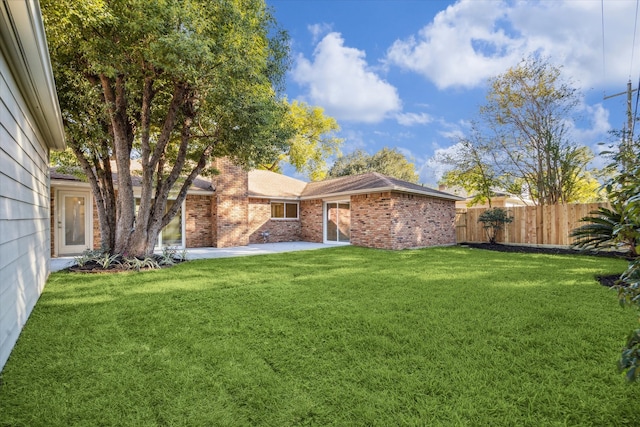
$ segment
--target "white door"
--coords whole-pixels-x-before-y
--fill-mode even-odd
[[[92,247],[91,240],[91,215],[90,196],[88,192],[65,191],[59,191],[57,200],[58,206],[58,217],[57,221],[58,233],[58,255],[62,255],[80,254],[86,249]]]

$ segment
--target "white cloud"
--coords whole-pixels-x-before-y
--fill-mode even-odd
[[[634,75],[639,71],[640,55],[636,55],[631,65],[635,10],[635,2],[608,2],[561,0],[550,2],[460,0],[440,13],[414,36],[395,42],[387,52],[386,63],[422,74],[439,88],[479,86],[488,78],[501,73],[533,52],[549,58],[556,65],[562,65],[566,76],[570,76],[576,84],[586,87],[620,82],[624,85],[630,73]],[[604,19],[604,65],[602,23],[603,15]]]
[[[293,71],[293,78],[299,84],[306,87],[308,91],[307,97],[313,103],[324,107],[328,114],[333,116],[337,119],[356,122],[375,123],[383,120],[393,113],[401,110],[401,102],[396,88],[384,80],[370,69],[365,59],[365,52],[357,49],[344,46],[344,40],[339,33],[333,32],[326,35],[317,45],[311,61],[303,56],[299,56]]]
[[[457,143],[445,148],[439,148],[435,150],[433,156],[424,161],[419,171],[420,176],[422,181],[432,185],[436,184],[441,179],[445,172],[451,169],[451,165],[443,163],[441,159],[444,157],[456,157],[461,148],[461,143]]]
[[[604,108],[602,104],[597,104],[593,105],[586,105],[582,106],[582,110],[586,117],[582,124],[587,126],[579,129],[574,122],[569,123],[569,129],[571,137],[578,143],[593,146],[602,141],[607,135],[612,128],[609,122],[609,111]]]
[[[433,117],[426,113],[399,113],[395,116],[399,124],[405,126],[422,125],[430,123],[433,121]]]
[[[320,23],[318,24],[312,24],[307,27],[309,31],[312,35],[312,44],[316,44],[321,38],[332,30],[332,25],[325,23]]]

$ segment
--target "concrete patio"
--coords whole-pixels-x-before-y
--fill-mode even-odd
[[[192,260],[200,259],[221,258],[258,255],[319,249],[323,248],[334,247],[335,245],[305,242],[286,242],[282,243],[251,244],[247,246],[224,248],[193,248],[187,249],[187,259]],[[66,257],[51,258],[50,263],[50,271],[53,272],[64,269],[74,264],[74,256]]]

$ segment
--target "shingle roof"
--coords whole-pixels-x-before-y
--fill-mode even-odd
[[[211,192],[215,191],[214,190],[211,181],[206,178],[202,177],[197,177],[192,184],[190,188],[192,190]],[[50,176],[51,180],[69,181],[80,182],[84,182],[76,176],[71,174],[65,174],[58,172],[56,168],[50,168]],[[133,186],[139,186],[141,182],[141,177],[137,175],[132,175],[132,182]],[[117,172],[113,172],[113,181],[117,183]]]
[[[300,198],[307,199],[339,195],[343,195],[360,194],[379,191],[396,191],[423,195],[452,200],[463,200],[463,198],[419,184],[415,184],[375,172],[365,174],[348,176],[328,180],[308,183]]]
[[[248,176],[248,197],[279,199],[309,199],[387,191],[395,191],[422,195],[451,200],[464,200],[464,198],[425,186],[404,181],[375,172],[358,175],[347,176],[321,181],[307,183],[297,179],[273,172],[262,170],[251,170]],[[215,191],[211,183],[207,178],[197,177],[190,189],[210,192]],[[81,182],[76,176],[57,172],[55,168],[51,168],[51,179]],[[137,187],[140,183],[140,176],[132,175],[133,185]],[[117,173],[114,173],[114,179],[117,179]]]
[[[253,170],[249,172],[248,181],[248,193],[250,197],[277,198],[299,198],[307,185],[307,183],[303,181],[280,174],[264,170]]]

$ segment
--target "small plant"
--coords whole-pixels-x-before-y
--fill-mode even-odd
[[[478,221],[483,223],[483,229],[484,229],[490,244],[496,244],[497,234],[503,229],[505,225],[513,221],[513,217],[510,217],[507,211],[502,208],[493,208],[480,213]]]
[[[119,259],[119,255],[118,254],[114,254],[112,255],[107,252],[106,252],[101,255],[101,256],[96,258],[95,260],[99,266],[106,270],[115,265],[121,263],[117,260]]]
[[[95,250],[87,249],[79,256],[74,257],[74,260],[78,266],[83,267],[88,263],[96,260],[102,256],[104,252],[101,250]]]
[[[148,256],[149,257],[142,258],[132,257],[124,259],[123,268],[128,269],[139,271],[142,269],[156,269],[160,268],[160,264],[152,257]]]

